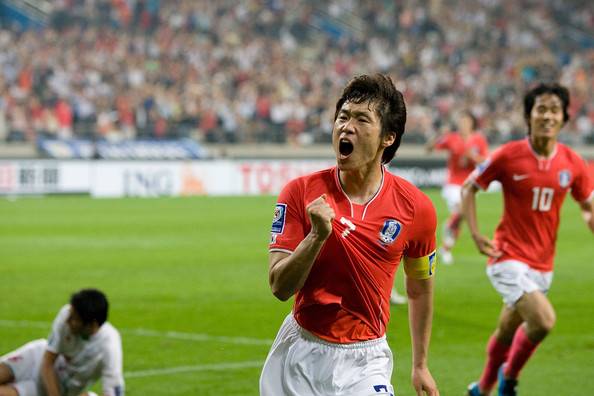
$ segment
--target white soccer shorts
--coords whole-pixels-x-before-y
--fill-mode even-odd
[[[487,266],[486,272],[492,284],[498,293],[502,296],[504,303],[511,307],[526,293],[530,293],[538,290],[546,294],[551,286],[553,276],[553,272],[543,272],[531,268],[526,264],[522,262],[514,260],[506,260]]]
[[[454,184],[447,184],[442,188],[441,195],[446,202],[450,213],[460,212],[461,196],[461,186]]]
[[[14,383],[9,384],[15,388],[20,396],[43,396],[45,393],[41,387],[40,369],[43,356],[47,347],[47,341],[44,339],[39,339],[28,343],[16,350],[6,355],[0,357],[0,363],[6,364],[12,371],[15,378]]]
[[[300,327],[290,313],[284,321],[271,348],[263,368],[260,379],[260,396],[367,396],[394,395],[393,387],[390,383],[393,367],[393,356],[385,338],[351,344],[337,344],[324,341]]]

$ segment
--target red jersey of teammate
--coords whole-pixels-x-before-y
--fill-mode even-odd
[[[435,249],[436,213],[429,198],[410,183],[384,170],[381,187],[373,198],[365,205],[353,204],[344,192],[339,181],[337,168],[332,168],[295,179],[286,185],[279,197],[273,222],[270,250],[292,252],[312,229],[305,207],[321,195],[326,193],[326,200],[334,209],[336,216],[333,222],[333,230],[319,254],[303,287],[297,292],[293,309],[294,317],[301,326],[319,337],[332,342],[345,343],[357,342],[382,337],[390,316],[389,298],[395,273],[402,257],[415,258],[431,256]]]
[[[578,154],[559,142],[550,158],[539,157],[532,149],[528,139],[504,144],[486,161],[477,168],[477,173],[471,176],[478,187],[486,189],[491,181],[498,180],[503,185],[504,209],[503,217],[496,230],[494,239],[496,244],[503,254],[497,261],[512,259],[519,260],[540,271],[552,271],[560,211],[567,192],[571,189],[571,194],[576,201],[583,202],[590,198],[594,188],[585,163]]]
[[[483,135],[477,132],[471,134],[465,141],[459,133],[450,132],[444,135],[435,143],[434,147],[438,150],[447,150],[449,153],[447,164],[448,168],[448,175],[447,184],[462,185],[466,179],[474,169],[476,165],[474,162],[464,156],[465,153],[479,154],[483,158],[487,156],[488,152],[488,144]]]

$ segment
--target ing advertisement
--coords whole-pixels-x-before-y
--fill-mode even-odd
[[[94,197],[169,197],[199,195],[277,195],[285,184],[294,178],[333,166],[334,162],[330,160],[252,160],[238,161],[234,160],[192,161],[126,161],[42,160],[0,160],[0,195],[89,194]],[[390,171],[410,181],[421,188],[441,186],[446,179],[445,162],[438,159],[426,159],[422,160],[395,160],[390,167]],[[594,181],[594,160],[589,160],[588,165]]]

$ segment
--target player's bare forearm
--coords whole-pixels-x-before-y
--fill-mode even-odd
[[[58,355],[52,352],[46,351],[42,359],[41,369],[41,373],[42,381],[46,391],[46,396],[60,396],[57,376],[54,368],[54,364],[56,359]]]
[[[583,218],[586,223],[591,231],[592,232],[594,233],[594,205],[592,201],[581,202],[580,206]]]
[[[476,212],[476,193],[478,192],[478,188],[474,185],[473,181],[469,179],[464,184],[462,188],[461,195],[461,208],[463,215],[473,237],[479,234]]]
[[[409,322],[411,334],[412,348],[413,356],[411,378],[412,384],[418,395],[429,395],[434,396],[439,395],[436,384],[428,368],[428,351],[430,342],[433,310],[433,278],[425,279],[419,279],[407,278],[407,292],[409,299]]]
[[[303,286],[318,255],[326,239],[321,239],[314,233],[310,233],[306,237],[291,254],[280,252],[270,252],[270,258],[269,281],[272,292],[276,297],[282,301],[286,301],[298,291]]]
[[[480,253],[493,258],[501,257],[502,253],[494,243],[488,238],[482,235],[479,230],[477,217],[476,204],[476,193],[478,192],[478,188],[473,183],[472,179],[468,179],[465,183],[462,188],[461,206],[463,215],[470,230],[471,235]]]
[[[413,367],[427,367],[427,356],[431,333],[433,306],[433,278],[425,279],[419,279],[407,278],[407,291],[409,302],[409,324],[411,332],[411,338],[413,350]]]

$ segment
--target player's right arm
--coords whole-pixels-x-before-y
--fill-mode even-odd
[[[489,238],[481,234],[479,229],[477,217],[476,204],[476,195],[479,189],[475,183],[475,179],[472,174],[465,182],[462,188],[461,194],[462,194],[461,204],[462,212],[470,231],[472,238],[480,253],[493,258],[498,258],[503,254]]]
[[[503,254],[496,245],[487,237],[481,234],[478,224],[476,205],[476,195],[479,189],[486,190],[491,182],[495,180],[501,180],[504,165],[508,160],[505,158],[506,154],[505,145],[497,150],[486,160],[475,169],[466,180],[462,187],[461,194],[461,207],[464,218],[468,225],[472,238],[480,253],[495,259],[499,257]]]
[[[46,392],[47,396],[60,396],[58,380],[57,375],[54,368],[54,364],[58,356],[56,353],[46,350],[43,356],[41,366],[41,374],[42,382]]]
[[[310,272],[312,267],[322,248],[332,231],[332,222],[335,216],[335,213],[331,206],[326,202],[325,193],[307,205],[306,210],[311,223],[311,230],[299,244],[294,251],[290,253],[279,251],[271,251],[269,257],[269,283],[273,294],[282,301],[286,301],[300,289],[302,288]]]

